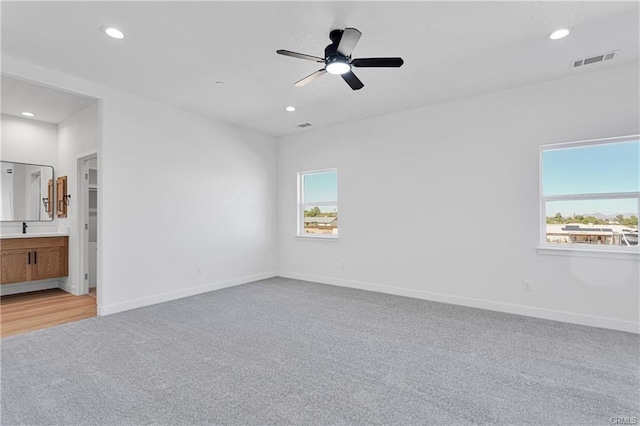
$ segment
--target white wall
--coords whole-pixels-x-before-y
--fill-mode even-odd
[[[74,294],[82,294],[82,289],[79,282],[82,278],[80,260],[80,244],[82,215],[80,209],[80,199],[78,177],[78,157],[90,153],[99,153],[100,139],[100,104],[96,102],[61,122],[58,127],[58,166],[57,176],[67,176],[67,192],[71,197],[66,218],[57,218],[58,226],[69,227],[69,276],[61,280],[61,288]]]
[[[102,222],[102,234],[99,227],[98,239],[101,249],[102,281],[98,280],[98,292],[108,289],[108,295],[103,294],[106,305],[136,306],[134,300],[180,292],[202,286],[202,291],[227,283],[244,282],[275,274],[276,260],[275,210],[276,206],[276,143],[274,138],[160,104],[123,94],[104,99],[104,138],[99,167],[99,218]],[[202,266],[202,275],[197,274],[197,266]]]
[[[138,97],[54,71],[4,56],[2,72],[101,99],[101,135],[98,176],[100,185],[98,235],[99,244],[98,293],[99,313],[106,314],[275,275],[276,266],[276,234],[274,225],[276,204],[276,142],[274,138]],[[196,266],[202,266],[202,275],[196,273]]]
[[[26,163],[52,165],[56,168],[57,162],[57,151],[58,147],[57,140],[57,125],[38,121],[31,119],[24,119],[3,114],[0,116],[1,122],[1,130],[2,142],[0,156],[3,161],[22,162]]]
[[[640,261],[537,255],[539,217],[539,144],[639,134],[638,63],[543,83],[323,129],[312,130],[281,138],[279,145],[278,204],[279,274],[291,277],[593,325],[638,332]],[[339,242],[294,239],[296,228],[296,171],[338,167],[339,181]],[[523,293],[523,280],[532,280],[533,292]]]

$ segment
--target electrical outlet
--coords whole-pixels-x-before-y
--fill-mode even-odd
[[[345,262],[344,260],[340,262],[341,266],[341,269],[345,269]]]
[[[527,292],[531,292],[532,290],[532,282],[528,280],[524,280],[526,281],[523,281],[523,291]]]
[[[197,275],[199,275],[203,274],[203,268],[202,266],[198,266],[197,265],[196,270]]]

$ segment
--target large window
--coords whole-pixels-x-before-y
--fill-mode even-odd
[[[300,236],[336,238],[338,235],[337,169],[332,169],[321,170],[298,173],[298,235]]]
[[[549,248],[592,249],[606,251],[638,251],[638,218],[640,210],[640,137],[630,137],[541,146],[541,246]]]

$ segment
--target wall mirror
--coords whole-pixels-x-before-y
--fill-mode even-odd
[[[54,171],[53,166],[12,162],[0,161],[1,168],[0,181],[1,192],[0,197],[0,221],[52,221],[54,217],[55,202],[54,197]]]

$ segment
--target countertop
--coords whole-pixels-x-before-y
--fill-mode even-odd
[[[15,234],[6,234],[0,235],[0,239],[4,239],[27,238],[50,237],[68,236],[68,232],[36,232],[32,233],[22,234],[23,233]]]

